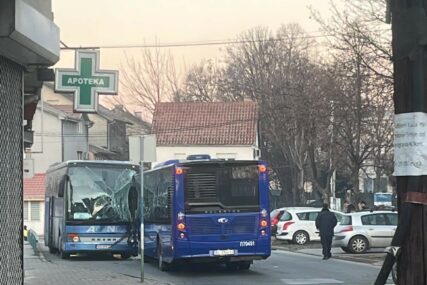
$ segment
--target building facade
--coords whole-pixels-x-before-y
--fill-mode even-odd
[[[32,120],[39,98],[42,81],[51,80],[53,76],[53,72],[47,68],[53,65],[59,60],[59,28],[54,24],[50,0],[5,0],[0,2],[0,130],[2,134],[0,138],[0,189],[0,206],[2,214],[0,221],[0,284],[23,284],[23,241],[22,237],[23,225],[23,149],[31,146],[33,138],[32,133]]]

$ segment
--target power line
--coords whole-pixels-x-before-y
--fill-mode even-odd
[[[157,48],[180,47],[185,47],[208,46],[222,45],[239,44],[249,43],[270,42],[277,42],[289,40],[294,39],[303,39],[318,38],[331,36],[333,35],[313,35],[309,36],[304,36],[288,38],[274,38],[254,40],[214,40],[210,41],[190,42],[181,42],[158,44],[139,44],[131,45],[133,44],[115,45],[86,46],[78,46],[80,47],[72,46],[68,46],[63,43],[64,47],[61,47],[61,50],[66,50],[89,49],[120,49],[143,48]]]
[[[218,40],[194,41],[188,42],[178,42],[151,44],[141,44],[103,45],[95,46],[97,45],[81,46],[68,46],[62,40],[61,43],[63,45],[60,50],[69,51],[67,50],[88,49],[121,49],[144,48],[159,48],[182,47],[212,46],[221,45],[240,44],[249,43],[272,42],[278,42],[295,39],[303,39],[324,38],[333,36],[337,36],[337,34],[330,34],[310,35],[308,34],[321,33],[324,31],[314,31],[312,32],[307,32],[306,35],[286,38],[274,38],[251,40],[240,40],[236,39],[228,40],[224,39]],[[390,31],[390,29],[379,30],[382,31]]]

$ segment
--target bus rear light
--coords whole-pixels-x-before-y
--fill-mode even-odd
[[[292,226],[291,225],[295,223],[293,222],[285,222],[283,225],[282,230],[285,231],[290,227],[288,226]]]
[[[268,225],[267,221],[265,220],[261,220],[260,222],[260,226],[263,227],[267,227]]]
[[[80,238],[78,234],[70,233],[72,234],[68,234],[67,237],[68,237],[68,241],[76,242],[80,242]]]
[[[180,223],[177,225],[177,229],[181,231],[183,231],[187,228],[186,227],[184,223]]]
[[[175,173],[177,174],[175,175],[179,175],[183,174],[183,169],[181,168],[176,168]]]
[[[179,235],[181,239],[184,239],[185,238],[185,234],[184,233],[180,233],[180,235]]]
[[[264,236],[266,235],[266,231],[265,230],[261,230],[261,235]]]
[[[258,165],[259,172],[261,173],[265,173],[267,170],[266,166],[264,165]]]

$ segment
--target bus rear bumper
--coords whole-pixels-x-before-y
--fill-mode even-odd
[[[264,240],[258,239],[254,246],[243,246],[247,243],[238,241],[228,242],[219,242],[215,243],[205,242],[180,241],[175,244],[175,250],[174,255],[175,259],[194,259],[201,260],[206,259],[211,261],[216,260],[223,261],[221,260],[232,261],[243,261],[260,260],[268,258],[271,254],[271,242],[269,238]]]

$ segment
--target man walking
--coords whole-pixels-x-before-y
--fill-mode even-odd
[[[323,204],[323,208],[316,219],[316,227],[319,231],[323,250],[323,259],[325,260],[331,258],[331,248],[332,240],[334,233],[334,228],[337,224],[337,220],[335,214],[329,211],[327,204]]]

